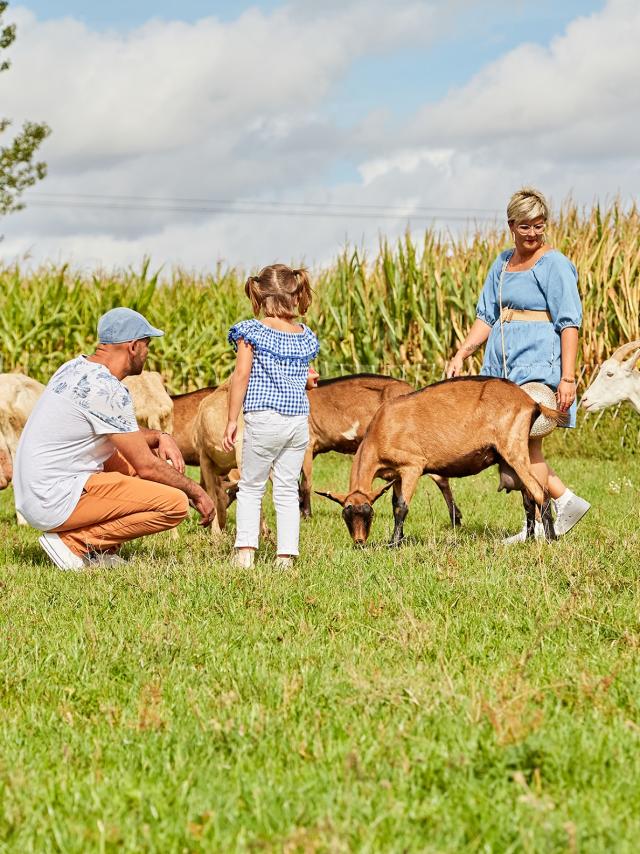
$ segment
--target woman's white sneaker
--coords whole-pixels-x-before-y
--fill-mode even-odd
[[[571,494],[558,508],[558,502],[556,502],[556,518],[554,526],[557,537],[565,534],[579,522],[591,507],[590,503],[575,494]]]
[[[64,571],[72,571],[81,572],[85,567],[85,563],[82,557],[76,554],[70,549],[66,545],[58,535],[54,533],[45,533],[39,537],[38,541],[40,545],[54,564],[60,569]]]

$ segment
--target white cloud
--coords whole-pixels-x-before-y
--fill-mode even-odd
[[[410,136],[424,144],[425,138],[433,145],[453,145],[464,150],[484,146],[499,147],[500,154],[513,162],[519,161],[532,150],[547,158],[569,160],[597,157],[638,155],[640,96],[640,56],[637,47],[640,36],[640,5],[634,0],[611,0],[602,12],[575,19],[563,35],[554,38],[548,47],[529,44],[520,45],[485,68],[466,85],[437,104],[427,106],[418,114],[409,130]]]
[[[252,9],[230,23],[208,18],[193,24],[153,21],[129,33],[95,32],[71,18],[39,22],[28,10],[9,7],[20,24],[11,71],[0,78],[2,114],[49,121],[54,130],[44,152],[51,171],[40,192],[166,197],[312,199],[334,203],[396,206],[409,213],[421,205],[501,209],[515,186],[535,182],[557,202],[570,192],[587,203],[597,196],[640,192],[640,63],[636,46],[640,39],[640,8],[634,0],[611,0],[602,12],[576,20],[547,46],[518,44],[438,102],[425,105],[402,126],[380,109],[351,124],[334,120],[326,106],[356,59],[430,45],[466,3],[426,3],[419,0],[337,0],[321,4],[297,0],[268,14]],[[335,254],[345,239],[374,244],[380,231],[393,236],[404,228],[404,219],[338,218],[339,209],[328,209],[326,218],[132,211],[79,208],[31,208],[2,222],[6,238],[0,250],[9,259],[30,249],[36,259],[72,260],[81,265],[138,263],[145,253],[157,261],[204,268],[222,257],[232,263],[254,265],[280,259],[323,261]],[[337,183],[332,170],[341,161],[358,165],[349,178]]]

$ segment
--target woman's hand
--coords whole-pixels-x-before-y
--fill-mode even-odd
[[[228,453],[232,451],[235,445],[237,436],[237,421],[228,420],[222,439],[222,447],[224,451]]]
[[[309,366],[307,379],[306,384],[306,391],[317,387],[318,377],[319,379],[319,373],[311,366]]]
[[[558,407],[562,412],[568,411],[576,397],[576,386],[575,381],[570,381],[562,378],[557,389],[556,396]]]
[[[464,363],[464,355],[459,350],[448,363],[446,373],[447,379],[459,376],[462,374]]]

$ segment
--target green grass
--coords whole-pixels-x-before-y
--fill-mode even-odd
[[[2,633],[0,695],[0,851],[187,851],[428,851],[637,851],[640,844],[640,600],[638,595],[640,474],[636,463],[558,458],[559,472],[595,506],[578,528],[555,545],[527,544],[506,550],[498,539],[521,524],[520,498],[496,493],[496,470],[453,484],[465,521],[458,533],[448,529],[443,501],[425,478],[407,519],[408,546],[396,551],[383,547],[390,530],[389,500],[378,502],[370,549],[353,550],[336,506],[317,497],[314,518],[302,527],[302,559],[292,574],[274,571],[270,545],[252,573],[229,568],[230,536],[215,547],[193,521],[182,527],[177,541],[164,534],[130,546],[131,564],[117,571],[67,575],[53,570],[36,544],[37,533],[13,525],[9,491],[0,503]],[[348,478],[348,461],[329,456],[317,462],[316,485],[342,489]]]

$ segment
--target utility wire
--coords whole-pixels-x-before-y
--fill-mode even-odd
[[[366,203],[304,202],[273,200],[227,199],[128,195],[73,193],[51,193],[39,191],[31,196],[32,199],[44,198],[82,200],[89,199],[111,201],[156,202],[183,204],[202,204],[218,206],[250,205],[259,206],[316,208],[381,210],[390,211],[405,211],[408,206],[396,206]],[[444,206],[426,206],[418,205],[411,209],[422,211],[448,211],[462,213],[488,213],[501,214],[500,209]]]
[[[207,214],[214,213],[241,215],[263,215],[289,217],[378,219],[414,220],[475,221],[496,221],[497,216],[460,215],[445,213],[449,211],[464,210],[457,208],[426,208],[422,207],[410,208],[374,206],[325,205],[326,209],[340,206],[341,210],[322,209],[321,205],[315,203],[311,209],[304,207],[283,207],[249,207],[252,203],[246,202],[242,208],[226,206],[221,202],[203,205],[189,204],[147,204],[144,199],[133,203],[112,201],[96,201],[83,200],[77,197],[70,197],[66,199],[40,198],[32,196],[28,203],[30,207],[46,208],[79,209],[161,213],[166,212]],[[441,210],[444,214],[428,213],[420,213],[428,210],[432,211]]]

